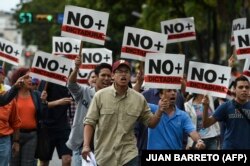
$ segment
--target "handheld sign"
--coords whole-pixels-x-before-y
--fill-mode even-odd
[[[141,61],[145,61],[146,52],[147,53],[154,53],[158,52],[165,53],[166,49],[167,41],[167,35],[159,33],[141,29],[129,27],[125,27],[125,29],[123,39],[121,54],[121,58],[132,59]]]
[[[240,30],[234,31],[235,47],[236,49],[237,59],[245,59],[249,57],[250,55],[250,29],[242,29],[244,30]]]
[[[225,98],[227,94],[230,79],[231,75],[231,67],[203,63],[190,61],[189,64],[188,74],[187,78],[186,91],[191,93],[195,93],[214,96],[215,97]]]
[[[186,41],[195,40],[196,38],[195,26],[193,17],[188,17],[190,18],[181,18],[164,21],[161,22],[161,32],[168,35],[168,43],[173,43]]]
[[[109,14],[105,12],[102,12],[84,8],[73,6],[67,5],[65,7],[63,23],[61,30],[61,35],[64,36],[75,38],[80,40],[92,43],[102,45],[104,45],[105,41],[106,33],[108,22]]]
[[[111,65],[112,65],[113,60],[112,55],[112,51],[105,48],[86,48],[82,49],[82,56],[83,62],[80,68],[77,78],[77,82],[82,84],[86,84],[88,80],[87,79],[90,72],[95,69],[96,66],[101,63],[107,63]]]
[[[81,41],[76,39],[64,37],[53,37],[53,41],[52,46],[53,47],[52,52],[53,55],[61,55],[69,59],[74,60],[79,53],[80,53],[80,49]]]
[[[183,76],[184,70],[185,56],[182,54],[174,54],[154,53],[149,53],[146,55],[145,64],[145,70],[144,68],[145,74],[144,78],[145,84],[145,88],[152,88],[171,89],[180,89],[181,87],[181,80]]]
[[[2,38],[0,38],[0,60],[3,60],[1,61],[6,62],[16,66],[18,66],[19,62],[23,49],[23,47],[21,46],[6,40]]]
[[[232,28],[231,35],[232,33],[231,38],[231,46],[235,45],[234,38],[234,31],[239,30],[241,30],[246,29],[247,25],[247,19],[245,18],[237,18],[239,19],[234,19],[232,24]]]
[[[67,80],[72,64],[72,60],[63,57],[59,57],[53,56],[51,54],[40,51],[36,52],[32,65],[30,75],[37,78],[42,79],[46,81],[51,82],[64,86],[66,85]]]
[[[250,58],[248,58],[245,60],[245,64],[243,70],[243,75],[247,77],[249,81],[250,79]]]

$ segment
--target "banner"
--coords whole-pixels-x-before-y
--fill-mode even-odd
[[[147,53],[154,53],[159,52],[164,53],[166,52],[167,40],[167,35],[159,33],[141,29],[130,27],[125,27],[125,29],[123,39],[121,54],[121,58],[132,59],[141,61],[145,61],[145,57]]]
[[[102,12],[84,8],[75,6],[66,5],[65,8],[64,13],[63,24],[61,30],[61,35],[64,36],[75,38],[80,40],[92,43],[102,45],[104,45],[105,41],[108,22],[109,14],[105,12]]]
[[[144,85],[146,89],[150,88],[165,89],[180,89],[181,87],[181,81],[183,77],[185,62],[185,56],[182,54],[174,54],[154,53],[149,53],[146,55],[145,66],[145,70],[144,68],[145,73],[144,80]]]

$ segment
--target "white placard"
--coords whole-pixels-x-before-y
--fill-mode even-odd
[[[195,93],[207,95],[224,98],[226,97],[230,80],[231,76],[231,67],[224,66],[211,64],[196,62],[189,61],[189,65],[187,79],[186,87],[186,91],[191,93]]]
[[[234,38],[234,31],[239,30],[241,30],[246,29],[247,25],[247,19],[245,18],[237,18],[239,19],[234,19],[232,24],[232,28],[231,35],[232,33],[231,38],[231,46],[235,45]]]
[[[63,56],[69,59],[73,60],[75,59],[78,54],[79,56],[80,50],[81,40],[73,39],[74,38],[62,37],[53,37],[52,48],[52,54],[55,55]]]
[[[80,67],[79,72],[77,78],[77,82],[81,84],[86,84],[88,83],[88,79],[87,79],[90,72],[95,69],[95,67],[101,63],[106,63],[111,65],[112,66],[113,59],[112,56],[112,51],[105,48],[85,48],[83,49],[82,50],[82,58],[83,62],[81,66]]]
[[[20,60],[21,54],[22,56],[23,47],[21,46],[6,40],[2,38],[0,38],[0,60],[1,60],[8,63],[12,64],[16,66],[18,66]]]
[[[242,74],[247,77],[250,82],[250,58],[247,58],[245,61],[245,63]]]
[[[190,18],[180,18],[164,21],[161,22],[161,32],[168,35],[168,43],[172,43],[181,42],[185,41],[196,40],[196,34],[195,29],[194,18],[192,17],[188,17]]]
[[[33,61],[30,74],[33,77],[38,78],[41,80],[47,81],[50,82],[64,86],[66,85],[67,80],[72,64],[72,60],[62,57],[58,56],[54,56],[48,53],[43,52],[41,51],[37,51],[35,55]]]
[[[242,29],[244,30],[240,30],[234,31],[235,48],[236,49],[237,59],[245,59],[250,57],[250,29]]]
[[[122,48],[121,53],[121,58],[132,59],[141,61],[145,61],[146,52],[147,53],[154,53],[158,52],[165,53],[167,44],[167,35],[160,33],[150,31],[131,27],[125,27],[125,31],[124,32]]]
[[[61,35],[64,36],[75,38],[80,40],[92,43],[102,45],[104,45],[105,41],[108,22],[109,14],[105,12],[102,12],[75,6],[67,5],[65,6],[63,24],[61,30]]]
[[[144,79],[145,87],[146,89],[150,88],[165,89],[180,89],[181,87],[181,81],[183,77],[184,70],[185,56],[182,54],[174,54],[154,53],[147,53],[145,61],[145,70],[144,68],[145,74]]]

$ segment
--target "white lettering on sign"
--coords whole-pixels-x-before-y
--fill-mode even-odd
[[[31,70],[31,76],[33,76],[37,78],[40,78],[46,81],[52,82],[57,84],[65,86],[66,84],[67,78],[69,74],[72,62],[72,61],[63,57],[55,56],[51,56],[53,55],[44,52],[38,51],[35,55],[32,65]]]
[[[231,68],[229,67],[210,64],[195,62],[190,62],[189,65],[187,80],[187,87],[186,91],[193,93],[206,94],[217,97],[220,97],[225,98],[227,94],[229,84],[231,75]]]
[[[183,76],[184,68],[185,56],[181,54],[174,54],[154,53],[147,53],[145,61],[145,74],[144,78],[145,84],[145,88],[152,88],[173,89],[180,89],[181,85],[181,80]]]
[[[237,18],[239,19],[234,19],[232,25],[232,30],[231,35],[232,33],[231,38],[231,46],[235,45],[235,42],[234,39],[235,41],[234,36],[234,31],[239,30],[241,30],[246,29],[247,19],[245,18]]]
[[[75,59],[78,54],[79,56],[80,48],[81,41],[76,39],[64,37],[53,37],[53,49],[52,54],[55,55],[62,55],[67,58],[73,60]]]
[[[166,35],[159,33],[154,32],[141,29],[129,27],[125,27],[121,54],[121,58],[132,59],[143,61],[145,60],[145,57],[147,53],[151,53],[158,52],[164,53],[166,51],[167,39],[167,35]]]
[[[105,40],[109,14],[105,12],[102,12],[89,9],[83,8],[80,7],[67,5],[65,8],[64,14],[64,18],[62,28],[62,36],[66,36],[76,38],[85,41],[97,44],[104,45]]]
[[[188,17],[190,18],[181,18],[164,21],[161,22],[161,32],[168,35],[168,43],[173,43],[186,41],[195,40],[196,38],[196,34],[195,30],[194,19],[193,17]]]
[[[23,49],[24,48],[16,44],[1,38],[0,39],[0,60],[1,60],[8,63],[15,65],[18,65],[19,64],[19,60],[21,56]]]
[[[240,30],[234,31],[235,46],[237,57],[237,59],[245,59],[249,57],[250,55],[250,36],[249,38],[250,29],[242,29],[244,30]]]

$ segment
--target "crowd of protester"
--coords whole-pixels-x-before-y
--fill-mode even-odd
[[[21,67],[9,72],[7,77],[2,67],[0,67],[0,165],[23,166],[31,166],[38,165],[47,166],[52,158],[55,148],[63,166],[71,165],[82,166],[82,159],[87,160],[90,152],[94,152],[97,164],[102,166],[109,165],[124,165],[128,166],[140,165],[141,150],[181,150],[204,149],[209,150],[232,149],[250,149],[250,124],[249,120],[250,108],[249,95],[250,87],[248,79],[241,75],[236,78],[233,84],[234,99],[224,99],[198,94],[189,94],[185,92],[185,77],[183,77],[183,84],[181,90],[169,89],[143,89],[143,71],[138,72],[135,83],[131,84],[131,66],[126,60],[118,60],[112,65],[101,63],[89,74],[88,85],[82,85],[77,82],[77,75],[82,62],[78,55],[75,60],[75,69],[69,74],[67,86],[63,86],[30,77],[28,68]]]

